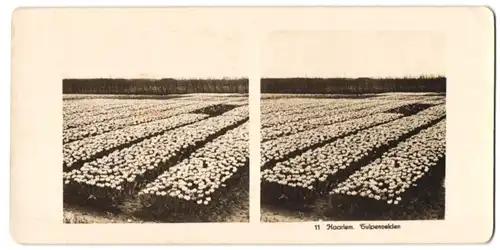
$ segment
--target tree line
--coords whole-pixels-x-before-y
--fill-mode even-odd
[[[174,79],[170,78],[160,79],[115,79],[98,78],[94,79],[63,79],[63,93],[66,94],[154,94],[162,94],[160,95],[173,94],[202,93],[248,93],[248,79]]]
[[[261,93],[302,93],[317,94],[321,93],[342,94],[361,94],[372,93],[395,92],[446,92],[446,77],[421,77],[417,78],[330,78],[265,78],[261,80]]]

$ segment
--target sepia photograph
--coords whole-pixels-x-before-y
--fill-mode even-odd
[[[312,32],[278,32],[270,36],[263,48],[262,61],[264,75],[261,82],[261,220],[266,222],[335,220],[339,221],[360,220],[444,220],[445,204],[446,113],[446,79],[442,60],[443,49],[439,34],[414,31],[334,32]]]
[[[64,79],[63,84],[63,137],[64,223],[111,223],[151,221],[181,222],[202,221],[248,221],[248,166],[249,160],[248,119],[248,79],[221,80],[129,79]]]

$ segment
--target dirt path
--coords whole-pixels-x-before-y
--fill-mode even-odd
[[[181,216],[165,215],[161,217],[153,217],[152,215],[144,217],[140,217],[131,213],[123,212],[100,211],[86,206],[64,203],[63,218],[63,223],[153,223],[172,223],[195,222],[249,222],[249,209],[248,174],[241,177],[240,181],[233,187],[211,212],[210,216],[206,219],[202,219],[194,216],[186,215]]]
[[[408,205],[401,209],[378,214],[366,219],[348,219],[342,211],[334,211],[329,207],[327,198],[318,199],[315,203],[305,208],[300,210],[274,205],[269,205],[263,204],[261,207],[261,222],[292,222],[315,221],[346,221],[350,220],[354,221],[359,220],[431,220],[444,219],[445,215],[445,189],[442,181],[438,193],[433,192],[410,201]]]
[[[327,199],[320,199],[312,205],[306,208],[298,210],[283,207],[275,205],[267,205],[263,204],[261,208],[261,222],[293,222],[316,221],[325,221],[330,220],[324,215],[324,211],[328,208]]]

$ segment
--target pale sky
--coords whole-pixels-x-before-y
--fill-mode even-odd
[[[261,62],[261,71],[264,77],[384,77],[417,76],[424,74],[445,75],[445,56],[443,36],[438,33],[419,31],[395,31],[363,32],[341,31],[306,31],[302,32],[291,31],[271,34],[263,43]]]
[[[245,41],[240,30],[221,27],[204,25],[198,20],[187,23],[188,16],[182,16],[183,12],[179,11],[176,15],[152,11],[136,11],[134,18],[128,18],[122,13],[107,12],[103,10],[92,12],[78,12],[72,14],[79,18],[67,18],[66,23],[60,25],[63,30],[59,32],[63,58],[61,62],[64,69],[64,77],[69,78],[109,77],[114,78],[161,78],[165,77],[178,78],[236,78],[247,77],[244,58],[245,48]]]
[[[189,9],[184,10],[167,14],[160,11],[144,10],[135,10],[132,19],[125,15],[126,10],[116,12],[108,11],[75,11],[67,14],[58,12],[58,16],[68,15],[63,22],[58,22],[52,33],[43,35],[54,37],[57,42],[50,45],[59,48],[60,54],[56,56],[64,78],[114,77],[121,78],[158,78],[162,77],[183,78],[196,78],[249,77],[249,73],[257,72],[254,67],[260,68],[259,77],[376,77],[433,74],[444,74],[444,43],[439,33],[412,31],[359,32],[347,31],[297,31],[279,32],[282,28],[269,28],[262,22],[259,29],[247,32],[251,26],[244,28],[246,23],[235,17],[227,20],[217,13],[205,14]]]

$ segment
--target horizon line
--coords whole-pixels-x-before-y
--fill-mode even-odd
[[[411,76],[385,77],[343,77],[345,76],[325,77],[321,76],[317,77],[302,76],[286,77],[263,77],[260,79],[433,79],[446,78],[446,76],[437,75],[435,76]]]
[[[166,80],[164,79],[173,80],[247,80],[250,78],[248,77],[236,77],[232,78],[228,77],[218,78],[181,78],[165,77],[159,78],[149,77],[151,78],[145,77],[139,77],[135,78],[129,77],[131,78],[123,77],[91,77],[87,78],[63,78],[63,80],[104,80],[155,80]]]

